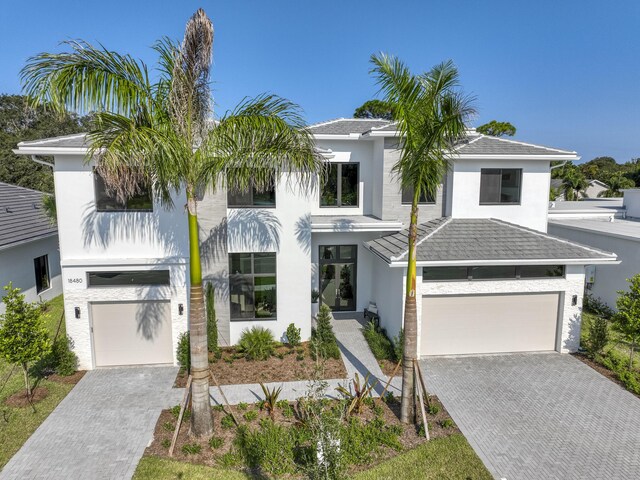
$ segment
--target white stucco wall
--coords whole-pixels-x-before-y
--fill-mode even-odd
[[[185,263],[163,264],[152,265],[132,263],[125,266],[117,265],[98,265],[94,264],[70,267],[63,267],[62,272],[65,300],[65,315],[67,332],[74,342],[74,350],[78,356],[80,369],[91,369],[95,367],[92,344],[91,329],[91,302],[104,302],[115,301],[119,302],[153,300],[170,300],[171,306],[172,333],[174,364],[177,364],[176,355],[177,342],[180,334],[188,329],[188,322],[187,267]],[[87,271],[118,271],[123,269],[130,270],[147,270],[154,269],[170,271],[170,286],[144,287],[87,287]],[[75,319],[75,307],[80,307],[80,319]],[[179,314],[179,304],[183,304],[184,308],[183,316]]]
[[[626,212],[627,216],[635,218],[640,218],[640,188],[636,189],[630,189],[624,190],[623,204],[626,208]]]
[[[451,217],[456,218],[495,218],[541,231],[546,232],[547,226],[548,196],[550,181],[549,162],[537,160],[528,161],[522,160],[497,161],[481,160],[468,160],[456,159],[453,164],[451,203]],[[519,205],[480,205],[480,191],[481,169],[488,168],[522,168],[522,179],[521,200]]]
[[[58,237],[54,235],[46,238],[18,245],[13,247],[0,250],[0,300],[5,294],[3,287],[11,281],[14,288],[20,288],[27,302],[32,302],[49,300],[61,294],[62,290],[60,259],[58,247]],[[36,283],[34,263],[34,259],[46,254],[48,255],[49,271],[51,284],[50,288],[38,294],[36,290]],[[5,306],[0,301],[0,313],[5,313]]]
[[[388,264],[371,253],[367,252],[372,258],[372,270],[373,274],[372,299],[377,305],[380,318],[380,325],[386,329],[389,339],[397,336],[403,324],[404,304],[404,291],[405,285],[404,278],[404,269],[396,268],[390,268]]]

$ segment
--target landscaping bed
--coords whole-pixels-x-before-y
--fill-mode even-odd
[[[305,380],[313,377],[316,367],[316,362],[312,357],[311,346],[310,342],[304,342],[294,348],[287,345],[275,346],[274,354],[265,360],[248,360],[238,347],[228,347],[220,348],[218,353],[209,353],[209,359],[210,369],[221,385],[236,384],[247,384],[279,382]],[[321,378],[326,379],[337,379],[346,378],[347,374],[342,358],[328,358],[322,361]],[[188,375],[183,371],[177,375],[175,387],[185,387]]]
[[[145,457],[154,457],[239,472],[259,474],[260,478],[300,478],[307,474],[308,464],[315,456],[314,438],[305,413],[305,398],[294,402],[280,401],[271,416],[263,404],[241,404],[225,408],[214,406],[214,436],[210,439],[194,439],[189,436],[189,421],[188,414],[180,429],[173,457],[167,456],[180,407],[162,411],[156,426],[153,441],[145,452]],[[426,442],[421,426],[401,424],[399,420],[400,401],[389,394],[385,400],[368,398],[359,413],[341,417],[339,431],[340,447],[347,474],[355,474],[418,447]],[[431,412],[428,416],[429,431],[432,439],[441,439],[461,434],[437,398],[430,397]],[[328,410],[344,412],[348,401],[320,399]],[[232,411],[241,425],[236,426],[231,417]]]
[[[374,322],[370,321],[364,326],[362,333],[367,342],[383,373],[388,376],[402,376],[402,371],[401,367],[396,370],[396,366],[402,358],[403,340],[403,333],[391,340],[384,329],[377,327]]]

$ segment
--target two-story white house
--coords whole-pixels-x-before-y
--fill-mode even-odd
[[[393,336],[402,326],[407,247],[407,232],[411,192],[402,192],[391,171],[399,156],[399,136],[393,123],[383,120],[339,119],[309,126],[328,165],[326,179],[313,190],[300,190],[293,178],[278,178],[271,191],[231,195],[222,190],[204,195],[199,208],[201,251],[205,281],[214,283],[221,344],[236,344],[243,330],[253,325],[265,326],[279,339],[291,322],[301,327],[303,339],[310,337],[312,290],[334,311],[359,312],[375,302],[382,324]],[[422,198],[419,215],[418,271],[419,355],[466,354],[532,351],[574,351],[578,346],[585,265],[615,263],[616,255],[546,235],[550,161],[578,160],[577,153],[477,134],[474,130],[451,153],[452,167],[435,198]],[[109,365],[174,363],[178,335],[188,328],[188,247],[184,197],[175,198],[176,209],[165,211],[152,197],[143,195],[123,204],[110,196],[86,157],[87,147],[84,134],[20,143],[16,152],[31,155],[53,155],[67,324],[83,369]]]

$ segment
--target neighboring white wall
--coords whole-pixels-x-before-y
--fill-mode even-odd
[[[22,244],[6,249],[0,250],[0,299],[5,296],[4,286],[11,282],[14,288],[20,288],[28,302],[49,300],[61,294],[62,290],[60,260],[58,248],[58,237],[54,236]],[[46,254],[48,257],[51,287],[39,294],[36,291],[34,259]],[[5,306],[0,301],[0,313],[5,313]]]
[[[618,260],[622,263],[615,265],[595,265],[595,282],[588,291],[594,298],[599,298],[612,308],[616,308],[617,290],[628,290],[629,284],[626,280],[640,272],[640,238],[634,239],[616,237],[602,233],[584,230],[579,230],[554,223],[549,223],[549,230],[550,234],[607,251],[616,253]]]
[[[309,213],[311,198],[295,188],[295,182],[288,182],[286,176],[279,181],[276,190],[276,208],[270,209],[227,209],[227,247],[229,253],[276,252],[277,310],[277,320],[230,321],[230,341],[232,345],[238,342],[243,330],[256,325],[268,328],[272,331],[276,339],[280,340],[290,323],[295,323],[301,330],[302,339],[309,339],[311,332],[311,287],[309,280],[311,273],[310,251],[311,247],[311,230]]]
[[[421,295],[450,295],[483,294],[545,292],[562,292],[561,300],[564,304],[560,307],[562,318],[561,331],[556,346],[556,350],[564,354],[578,350],[580,339],[582,300],[584,287],[584,267],[568,265],[566,269],[565,278],[558,278],[523,280],[478,281],[420,282]],[[422,322],[418,323],[418,343],[420,342]],[[577,302],[576,306],[571,306],[573,294],[577,296]],[[422,318],[423,313],[419,312],[418,319]],[[420,351],[420,344],[417,349]],[[469,312],[471,316],[474,312]]]
[[[626,208],[626,212],[627,216],[635,218],[640,218],[640,189],[628,189],[623,191],[623,204]]]
[[[594,181],[590,181],[588,186],[585,190],[585,195],[580,195],[583,199],[586,195],[586,198],[598,198],[599,193],[606,191],[607,187],[600,184]]]
[[[130,263],[124,266],[100,265],[95,264],[62,268],[62,272],[65,300],[65,314],[67,334],[74,340],[74,350],[78,357],[80,369],[92,369],[95,365],[92,346],[91,331],[90,306],[91,302],[159,300],[171,300],[172,333],[174,364],[177,364],[176,353],[177,344],[180,334],[188,329],[188,310],[187,280],[186,276],[187,268],[186,264],[158,264],[154,265]],[[147,270],[148,269],[170,270],[170,286],[146,287],[87,287],[87,271]],[[80,319],[75,319],[75,307],[80,307]],[[179,315],[179,304],[183,304],[184,309],[183,315]]]
[[[520,160],[498,161],[472,160],[463,160],[459,159],[454,161],[451,212],[452,218],[495,218],[537,230],[545,232],[547,228],[548,194],[550,182],[549,162],[537,160],[528,161]],[[480,191],[481,169],[488,168],[522,168],[522,181],[521,200],[519,205],[480,205]]]

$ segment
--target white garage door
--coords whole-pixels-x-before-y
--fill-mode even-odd
[[[539,294],[487,295],[449,296],[423,296],[420,355],[444,355],[539,351],[555,351],[558,315],[559,293]]]
[[[114,303],[94,303],[91,307],[92,319],[93,343],[96,366],[136,365],[147,364],[168,364],[173,363],[173,355],[171,325],[170,303],[163,301],[148,302]]]

